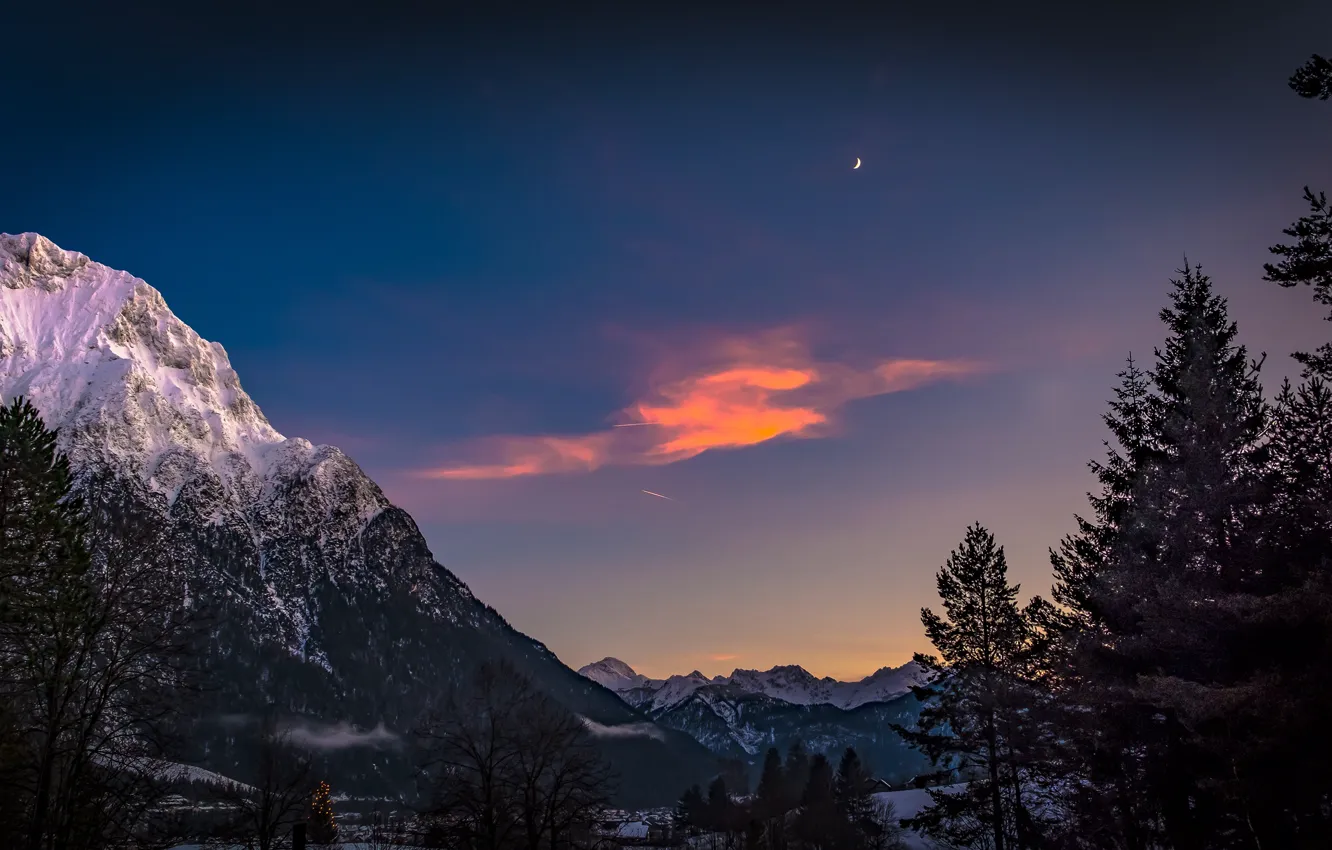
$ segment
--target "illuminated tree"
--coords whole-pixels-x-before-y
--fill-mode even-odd
[[[330,797],[330,787],[327,782],[321,781],[313,793],[309,821],[309,835],[311,843],[318,845],[324,845],[333,844],[337,839],[338,830]]]

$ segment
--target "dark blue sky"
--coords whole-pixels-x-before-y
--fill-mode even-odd
[[[438,557],[511,619],[576,665],[610,653],[655,673],[794,662],[844,677],[903,660],[921,641],[914,611],[931,601],[932,574],[971,520],[991,524],[1031,592],[1048,583],[1043,551],[1070,527],[1100,435],[1097,419],[1120,358],[1159,341],[1154,315],[1182,255],[1203,263],[1233,302],[1245,339],[1285,372],[1288,349],[1315,344],[1326,332],[1306,297],[1260,283],[1265,248],[1298,213],[1304,183],[1332,187],[1332,111],[1287,92],[1285,77],[1311,53],[1332,51],[1332,9],[1318,3],[1131,3],[1092,13],[1072,5],[963,3],[903,14],[850,4],[724,5],[709,11],[615,5],[494,6],[465,16],[422,4],[208,5],[185,12],[162,3],[96,11],[56,3],[12,16],[0,65],[6,86],[0,231],[33,231],[152,282],[186,323],[225,345],[247,388],[280,431],[343,446],[419,519]],[[780,326],[809,344],[808,358],[826,366],[903,358],[984,363],[985,374],[821,401],[837,428],[660,464],[628,446],[594,471],[484,480],[428,480],[415,473],[518,451],[497,436],[599,438],[615,413],[672,381],[704,374],[691,357]],[[676,496],[671,504],[638,493],[643,488]]]

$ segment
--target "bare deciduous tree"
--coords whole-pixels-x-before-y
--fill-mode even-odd
[[[292,745],[288,732],[280,730],[275,713],[269,711],[259,725],[252,785],[236,783],[223,786],[215,792],[219,802],[230,810],[225,824],[211,843],[220,847],[242,846],[248,850],[282,850],[291,846],[291,829],[305,819],[307,806],[314,783],[310,754]]]
[[[440,709],[431,713],[417,731],[429,754],[421,769],[432,800],[425,814],[428,841],[435,846],[490,850],[543,850],[571,845],[579,827],[590,824],[608,801],[613,779],[581,720],[534,687],[531,682],[507,664],[488,664],[479,669],[465,695],[454,694]]]

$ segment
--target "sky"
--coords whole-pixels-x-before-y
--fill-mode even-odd
[[[815,674],[856,679],[927,648],[918,612],[936,602],[933,576],[973,521],[995,531],[1024,595],[1049,592],[1048,549],[1074,526],[1104,434],[1099,418],[1126,355],[1150,361],[1169,280],[1186,256],[1213,276],[1253,353],[1266,352],[1267,385],[1295,372],[1288,353],[1320,344],[1329,331],[1308,295],[1261,281],[1267,248],[1302,211],[1302,186],[1332,187],[1332,109],[1289,93],[1284,81],[1311,53],[1332,51],[1332,7],[1314,2],[1057,4],[964,2],[894,10],[887,4],[491,4],[465,13],[436,4],[72,4],[56,0],[7,17],[0,232],[32,231],[149,281],[187,324],[225,346],[246,388],[280,432],[342,447],[418,522],[437,558],[512,622],[575,667],[611,655],[650,675],[801,664]]]

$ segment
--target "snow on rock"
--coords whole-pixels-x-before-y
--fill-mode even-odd
[[[796,705],[832,705],[848,710],[873,702],[884,702],[908,693],[912,685],[923,682],[924,672],[914,661],[897,668],[885,667],[860,681],[844,682],[829,678],[817,678],[799,666],[778,666],[766,671],[737,669],[729,676],[706,677],[698,671],[665,679],[651,679],[636,672],[622,661],[610,657],[579,669],[579,673],[618,693],[636,707],[667,708],[678,703],[705,685],[732,685],[745,692],[760,694]]]
[[[160,293],[142,280],[63,249],[36,233],[0,234],[0,398],[7,402],[20,395],[32,401],[49,427],[59,428],[61,448],[79,470],[92,466],[132,474],[172,503],[191,480],[203,474],[220,488],[223,500],[245,508],[263,499],[273,480],[301,476],[364,480],[354,495],[363,524],[388,505],[387,501],[338,449],[283,438],[243,389],[222,345],[204,340],[171,312]]]
[[[587,665],[578,670],[580,674],[617,693],[642,686],[650,681],[647,677],[637,673],[624,662],[612,657],[607,657],[598,662]]]

